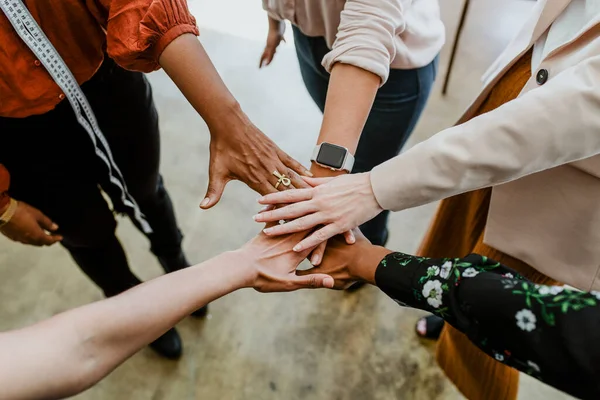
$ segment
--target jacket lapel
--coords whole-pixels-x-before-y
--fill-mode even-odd
[[[568,6],[572,0],[538,0],[531,13],[531,15],[511,42],[486,72],[482,78],[485,83],[484,88],[478,97],[468,109],[458,122],[458,124],[462,123],[471,118],[473,114],[479,107],[488,94],[491,89],[504,74],[546,31],[554,21],[563,11]]]

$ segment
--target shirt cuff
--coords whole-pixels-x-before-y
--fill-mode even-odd
[[[406,152],[374,168],[370,174],[371,186],[376,199],[383,210],[400,211],[416,205],[420,205],[415,197],[417,194],[419,178],[418,177],[418,165],[412,165],[404,159]]]
[[[322,66],[330,73],[336,63],[349,64],[370,72],[380,77],[380,87],[384,85],[389,77],[390,69],[390,64],[389,55],[382,53],[378,54],[377,50],[372,47],[360,46],[356,46],[349,44],[336,47],[324,56],[322,62]]]

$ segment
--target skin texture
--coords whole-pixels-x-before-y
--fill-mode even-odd
[[[24,244],[38,246],[49,246],[62,240],[62,236],[55,233],[59,227],[39,210],[23,202],[19,202],[15,213],[8,223],[1,227],[0,231],[3,235],[12,240]],[[4,210],[0,210],[0,215],[6,211],[7,206]]]
[[[215,205],[220,199],[226,184],[232,180],[240,180],[259,193],[264,194],[276,192],[275,186],[278,180],[273,174],[274,170],[291,178],[293,187],[307,187],[300,177],[309,173],[303,166],[280,149],[250,121],[223,82],[201,44],[194,35],[186,34],[175,39],[165,50],[158,61],[166,72],[207,124],[211,133],[209,183],[205,199],[201,203],[202,208],[207,209]]]
[[[259,199],[259,203],[264,205],[281,204],[288,204],[287,206],[263,212],[253,218],[259,223],[282,220],[291,220],[284,225],[274,226],[266,229],[265,233],[272,236],[313,229],[322,226],[293,248],[297,251],[316,246],[334,236],[355,228],[379,214],[382,210],[377,201],[371,187],[369,173],[362,173],[327,179],[306,178],[305,180],[314,187],[307,189],[292,190],[263,197]]]
[[[223,254],[195,266],[151,280],[120,295],[62,313],[31,326],[0,334],[0,352],[4,355],[0,359],[0,398],[21,399],[54,399],[69,397],[92,386],[143,347],[154,340],[192,312],[217,298],[244,287],[252,287],[261,292],[291,291],[303,288],[333,287],[333,278],[322,274],[296,275],[296,268],[309,252],[297,253],[290,249],[299,237],[293,237],[272,239],[262,233],[240,249]]]

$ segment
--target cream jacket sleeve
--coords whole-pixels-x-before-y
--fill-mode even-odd
[[[391,63],[396,56],[395,39],[405,29],[404,6],[400,0],[347,0],[340,16],[340,23],[332,50],[323,58],[322,65],[329,73],[336,62],[350,64],[369,71],[381,77],[381,86],[387,81]]]
[[[523,176],[596,155],[600,153],[600,56],[595,56],[563,71],[544,85],[530,91],[491,112],[479,116],[465,123],[443,131],[398,156],[375,168],[371,174],[371,182],[377,200],[384,209],[397,211],[425,204],[461,193],[518,179]]]

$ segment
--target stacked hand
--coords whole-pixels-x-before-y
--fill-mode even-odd
[[[354,244],[348,245],[342,236],[337,236],[329,240],[323,259],[319,266],[306,271],[298,271],[298,275],[304,276],[308,276],[316,274],[324,274],[330,276],[335,282],[334,289],[346,289],[356,282],[363,282],[375,284],[375,271],[380,262],[390,251],[382,247],[372,245],[362,234],[357,228],[354,232],[357,241]]]
[[[346,175],[335,178],[303,178],[313,188],[296,189],[268,195],[261,198],[259,202],[264,205],[288,204],[286,206],[262,212],[253,218],[258,222],[273,222],[282,220],[290,221],[284,224],[270,227],[263,231],[269,236],[274,236],[305,231],[323,226],[294,246],[294,251],[301,252],[314,247],[337,235],[350,231],[379,214],[382,210],[375,197],[371,186],[369,173]]]
[[[276,192],[286,187],[277,184],[278,178],[273,174],[276,172],[289,178],[293,187],[298,188],[309,187],[299,175],[311,174],[302,165],[283,151],[251,122],[241,111],[232,113],[226,118],[220,121],[209,124],[211,132],[209,178],[209,184],[205,199],[201,202],[201,208],[206,209],[211,208],[220,200],[226,184],[232,180],[239,180],[247,184],[250,188],[263,195]]]
[[[296,270],[297,266],[309,255],[310,249],[303,252],[295,252],[291,249],[295,243],[302,238],[305,234],[290,235],[278,238],[271,238],[261,233],[245,245],[238,251],[242,257],[241,262],[247,264],[250,272],[247,286],[255,288],[258,292],[272,292],[291,291],[304,288],[319,288],[323,287],[332,288],[334,284],[333,278],[323,273],[302,273]]]

